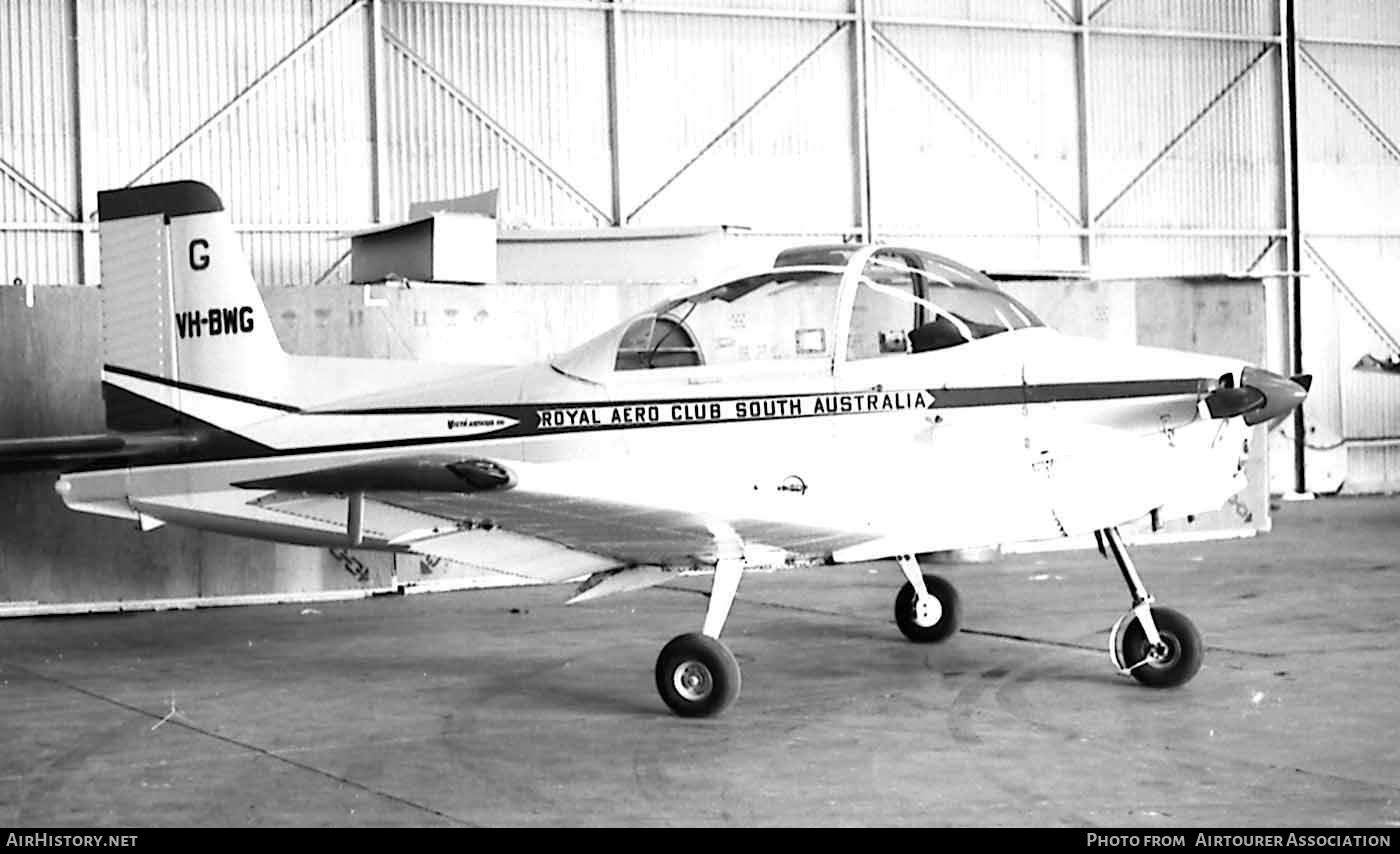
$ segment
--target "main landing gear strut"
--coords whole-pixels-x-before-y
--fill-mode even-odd
[[[713,584],[702,632],[678,635],[665,645],[658,657],[655,670],[656,686],[663,700],[672,711],[683,717],[707,717],[721,714],[739,695],[741,679],[739,666],[733,654],[719,639],[737,593],[745,562],[742,543],[730,528],[712,528],[721,552],[716,564]]]
[[[1152,687],[1172,687],[1186,683],[1200,670],[1205,650],[1199,632],[1189,619],[1177,611],[1156,605],[1146,589],[1128,553],[1117,527],[1094,532],[1102,555],[1112,554],[1132,595],[1132,609],[1117,621],[1110,632],[1109,653],[1118,671]]]

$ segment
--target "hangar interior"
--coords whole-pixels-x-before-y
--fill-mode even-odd
[[[20,0],[0,6],[9,45],[0,63],[0,374],[0,437],[86,432],[100,428],[97,192],[110,188],[193,177],[216,188],[227,204],[285,348],[294,352],[500,363],[542,358],[661,298],[768,264],[787,245],[852,240],[910,243],[1011,278],[1006,287],[1059,329],[1080,334],[1241,354],[1277,370],[1316,376],[1301,418],[1270,434],[1245,505],[1226,509],[1222,528],[1266,525],[1270,492],[1385,493],[1400,485],[1400,374],[1386,370],[1400,354],[1400,299],[1392,286],[1400,263],[1400,108],[1400,7],[1389,0],[1022,0],[987,4],[953,0],[237,0]],[[30,474],[0,484],[9,511],[0,522],[0,601],[28,605],[331,593],[380,588],[409,575],[427,584],[437,567],[182,531],[140,534],[112,521],[75,518],[53,497],[50,478]],[[413,203],[499,190],[497,285],[353,288],[348,233],[408,219]]]

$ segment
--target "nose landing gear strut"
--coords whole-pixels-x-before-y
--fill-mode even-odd
[[[1129,675],[1146,685],[1157,687],[1172,687],[1187,683],[1199,670],[1203,661],[1204,647],[1199,632],[1189,619],[1175,610],[1155,605],[1155,600],[1148,594],[1116,527],[1095,531],[1101,554],[1112,553],[1133,598],[1133,607],[1114,624],[1109,637],[1109,652],[1116,668],[1122,675]]]

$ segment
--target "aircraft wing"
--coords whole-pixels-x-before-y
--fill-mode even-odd
[[[846,511],[834,524],[819,513],[816,521],[809,520],[813,506],[800,493],[738,472],[720,485],[696,492],[685,475],[621,472],[616,467],[567,463],[501,463],[480,459],[447,461],[439,455],[322,469],[237,483],[240,488],[274,490],[250,502],[261,513],[280,514],[328,531],[348,526],[347,494],[362,492],[361,524],[366,541],[448,559],[538,582],[555,583],[601,575],[611,583],[593,595],[662,583],[680,573],[707,570],[733,543],[741,541],[749,566],[759,568],[821,563],[843,548],[878,539],[883,534]],[[143,502],[143,509],[159,517],[163,510],[153,502]],[[626,569],[628,578],[611,578]]]
[[[742,538],[751,567],[766,568],[822,562],[838,549],[877,539],[877,532],[844,530],[770,518],[724,518],[719,514],[519,486],[485,494],[417,490],[369,491],[364,494],[363,521],[365,536],[378,544],[396,546],[413,553],[438,557],[540,583],[559,583],[617,570],[647,570],[645,584],[631,578],[626,589],[660,583],[680,574],[712,566],[732,537]],[[260,513],[280,514],[328,531],[345,527],[347,516],[346,499],[339,495],[282,490],[253,501]],[[143,509],[157,516],[163,515],[159,502],[143,502]]]
[[[744,458],[683,462],[663,471],[602,463],[456,460],[427,456],[308,471],[239,483],[240,488],[275,490],[253,501],[260,509],[318,521],[324,531],[347,530],[349,510],[345,494],[363,493],[362,522],[366,541],[457,561],[540,582],[561,582],[601,573],[609,584],[594,595],[663,582],[682,572],[704,571],[737,546],[752,569],[864,560],[903,554],[966,548],[1060,534],[1042,491],[1032,488],[1032,469],[1016,456],[968,454],[965,472],[951,467],[923,484],[893,484],[909,467],[896,448],[889,460],[865,458],[856,466],[844,458],[803,453],[786,460]],[[160,507],[142,508],[159,517]]]

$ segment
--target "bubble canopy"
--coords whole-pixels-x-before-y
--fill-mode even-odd
[[[664,301],[555,359],[554,367],[569,375],[600,382],[619,372],[687,369],[748,364],[808,366],[899,355],[914,355],[972,343],[991,336],[1044,325],[1028,308],[998,289],[985,275],[948,259],[918,249],[835,245],[802,247],[780,253],[772,270],[731,280],[685,297]]]

